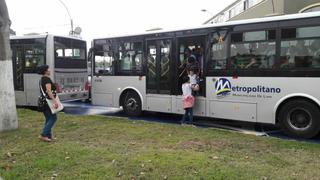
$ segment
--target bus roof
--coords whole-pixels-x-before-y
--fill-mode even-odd
[[[67,36],[60,35],[46,34],[31,34],[29,35],[14,36],[10,36],[10,39],[31,39],[42,38],[46,38],[47,36],[60,37],[71,39],[79,40],[83,40],[77,37]]]
[[[190,27],[177,29],[165,30],[154,31],[146,32],[135,34],[120,35],[110,36],[103,38],[96,38],[96,40],[100,39],[113,38],[127,37],[134,36],[146,35],[159,33],[163,33],[181,31],[187,30],[200,29],[218,27],[230,26],[234,25],[249,24],[265,22],[280,21],[287,20],[300,19],[316,17],[320,17],[320,12],[310,12],[308,13],[302,13],[286,15],[276,16],[269,17],[257,18],[242,20],[223,22],[225,23],[208,24],[195,27]]]

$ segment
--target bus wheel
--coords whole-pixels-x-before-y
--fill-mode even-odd
[[[315,136],[319,133],[320,127],[320,112],[318,107],[312,103],[305,100],[295,100],[287,103],[282,107],[279,113],[279,120],[281,121],[281,125],[284,132],[285,133],[290,136],[301,138],[311,138]]]
[[[139,96],[136,92],[130,91],[124,95],[123,108],[124,112],[129,116],[139,116],[141,114],[142,110],[141,100]]]

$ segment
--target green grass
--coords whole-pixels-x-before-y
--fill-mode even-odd
[[[301,142],[281,140],[273,138],[258,137],[210,128],[206,129],[168,124],[163,124],[140,121],[133,121],[123,118],[95,116],[71,116],[60,113],[53,133],[57,138],[54,142],[50,143],[39,142],[38,138],[43,122],[42,114],[24,109],[19,109],[19,130],[0,134],[0,176],[6,180],[29,179],[50,179],[54,175],[63,180],[74,179],[186,179],[320,179],[320,145]]]

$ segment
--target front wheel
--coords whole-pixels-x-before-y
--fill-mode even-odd
[[[283,130],[287,135],[300,138],[311,138],[315,136],[319,133],[320,127],[320,112],[318,107],[312,103],[304,100],[295,100],[287,103],[282,107],[279,113],[279,118]]]
[[[125,113],[129,116],[137,116],[141,115],[142,109],[141,99],[140,99],[139,95],[135,92],[128,92],[124,95],[123,104],[123,109]]]

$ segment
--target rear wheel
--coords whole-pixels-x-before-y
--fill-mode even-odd
[[[137,93],[133,91],[130,91],[125,94],[124,93],[123,102],[122,104],[124,112],[129,116],[137,116],[141,115],[142,110],[142,106],[140,97]]]
[[[320,112],[318,107],[312,103],[308,101],[304,100],[295,100],[287,103],[282,107],[279,113],[279,120],[281,121],[281,125],[283,130],[287,135],[295,137],[304,138],[311,138],[315,136],[319,133],[320,127]]]

